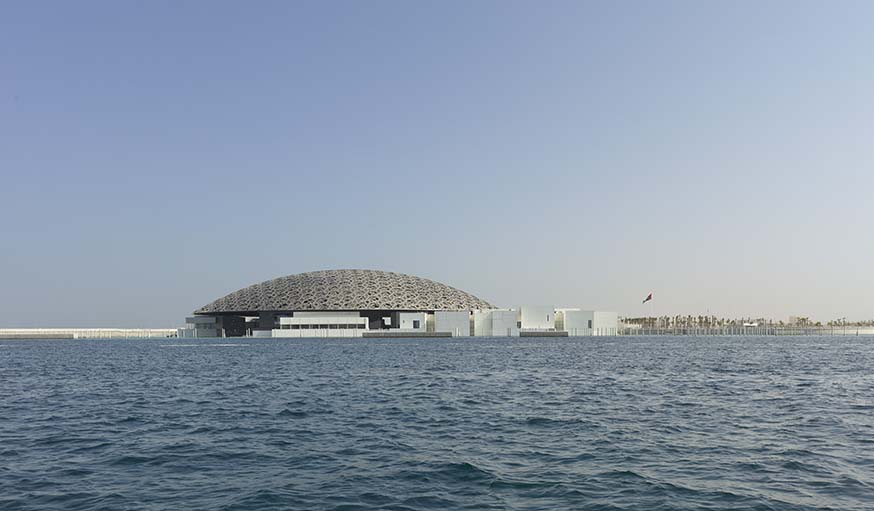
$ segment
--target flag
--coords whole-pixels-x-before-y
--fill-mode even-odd
[[[653,295],[651,291],[645,299],[644,299],[642,303],[644,303],[644,304],[649,301],[653,299]]]

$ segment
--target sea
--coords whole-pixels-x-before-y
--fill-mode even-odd
[[[276,339],[52,340],[0,341],[0,510],[243,510],[280,509],[323,510],[870,510],[874,509],[874,337],[655,337],[280,340]]]

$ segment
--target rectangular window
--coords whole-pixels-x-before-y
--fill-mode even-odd
[[[297,324],[292,324],[291,327],[291,329],[299,330],[301,327],[301,325]]]
[[[413,328],[415,329],[419,329],[420,327],[420,321],[418,320],[413,320]]]
[[[592,329],[593,325],[593,321],[592,320],[588,320],[588,328],[591,329]]]

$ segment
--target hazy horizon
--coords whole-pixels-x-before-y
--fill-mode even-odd
[[[177,327],[193,310],[232,291],[273,277],[321,269],[366,268],[414,274],[458,287],[500,306],[547,304],[616,311],[629,317],[650,314],[642,298],[653,291],[655,315],[808,316],[817,321],[874,319],[871,219],[874,184],[874,66],[872,62],[874,2],[665,2],[653,3],[571,2],[258,2],[191,2],[7,2],[0,17],[0,170],[0,228],[6,243],[0,253],[0,327]]]

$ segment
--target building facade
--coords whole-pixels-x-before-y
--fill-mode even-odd
[[[327,270],[286,276],[264,282],[233,292],[198,309],[177,332],[180,337],[237,337],[242,336],[288,338],[350,337],[379,336],[381,332],[388,336],[514,337],[529,334],[598,335],[617,335],[616,313],[560,309],[549,306],[525,306],[509,309],[500,309],[469,293],[431,280],[403,274],[370,270]]]

